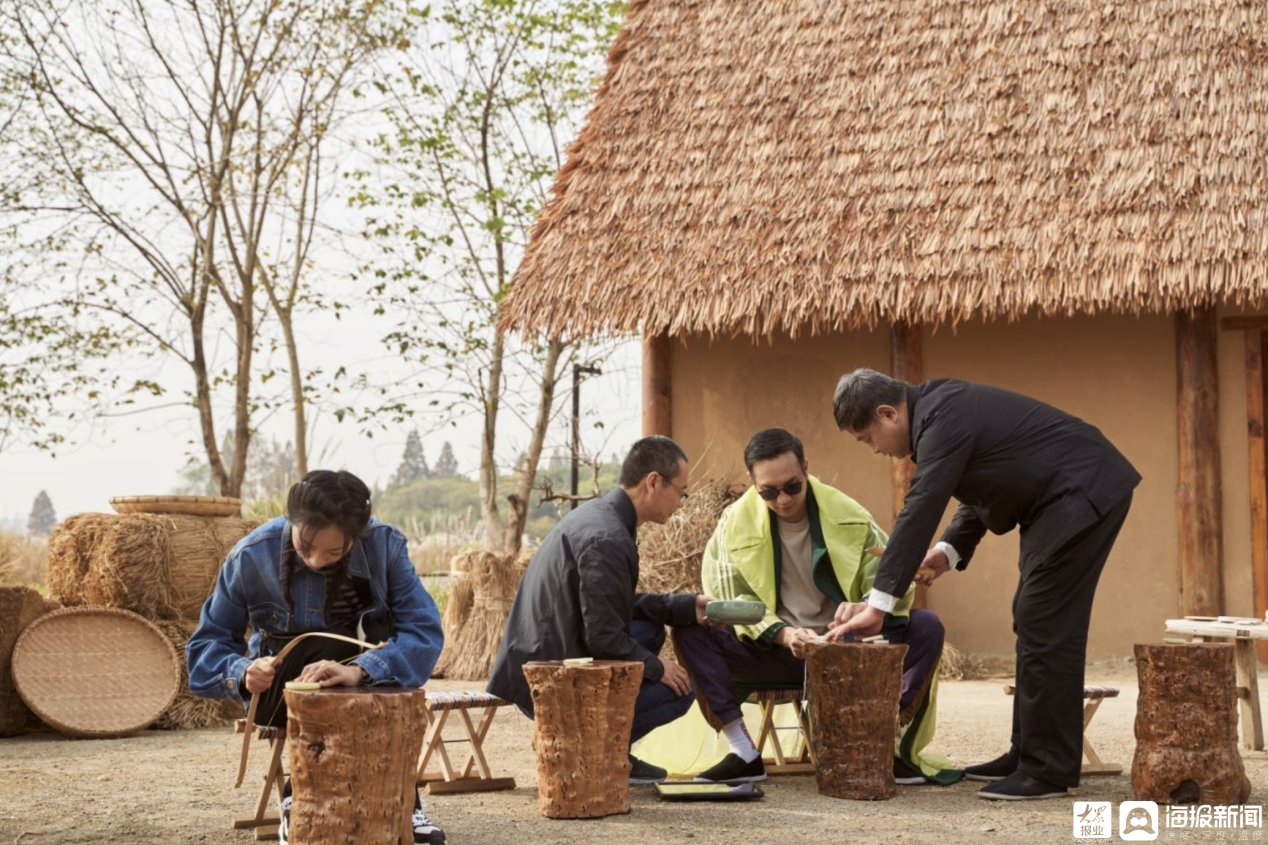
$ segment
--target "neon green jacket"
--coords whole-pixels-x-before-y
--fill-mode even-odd
[[[780,545],[774,541],[773,514],[752,486],[724,512],[705,550],[702,565],[702,581],[706,593],[718,598],[759,600],[766,605],[767,614],[758,624],[735,627],[740,639],[768,643],[784,624],[777,615],[780,579]],[[868,550],[882,550],[889,539],[864,507],[845,494],[809,475],[808,507],[814,555],[812,567],[813,580],[825,596],[841,601],[857,602],[866,600],[879,564],[879,557]],[[915,587],[910,587],[890,616],[894,621],[903,620],[909,615]]]

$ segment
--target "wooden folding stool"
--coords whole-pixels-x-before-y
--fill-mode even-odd
[[[815,764],[809,742],[810,729],[807,711],[803,705],[803,689],[799,688],[776,688],[751,690],[746,701],[759,704],[761,718],[759,730],[755,744],[763,756],[763,763],[768,775],[814,774]],[[797,709],[798,725],[779,729],[773,719],[775,708],[782,704],[792,704]],[[794,730],[799,733],[793,755],[786,755],[778,735],[778,730]],[[769,757],[766,751],[769,744]]]
[[[1085,703],[1083,719],[1083,752],[1087,762],[1083,763],[1081,769],[1081,776],[1105,775],[1110,776],[1123,774],[1123,767],[1118,764],[1111,764],[1103,762],[1087,738],[1087,728],[1104,699],[1117,697],[1120,693],[1117,688],[1102,686],[1085,686],[1083,692]],[[1005,685],[1004,689],[1005,695],[1015,695],[1015,685]]]
[[[493,777],[482,746],[497,709],[510,703],[489,693],[474,691],[458,692],[427,692],[428,725],[417,773],[417,783],[424,784],[427,794],[454,793],[514,789],[516,784],[513,777]],[[460,769],[453,765],[445,745],[458,742],[469,743],[469,752]],[[445,739],[444,730],[450,712],[456,712],[465,734],[459,738]],[[478,709],[484,711],[478,725],[473,722],[469,711]],[[427,766],[434,759],[439,763],[441,771],[428,771]]]
[[[257,841],[276,841],[280,816],[265,816],[268,806],[270,793],[275,787],[280,808],[283,793],[284,779],[281,759],[286,740],[285,728],[258,726],[251,728],[256,731],[257,738],[268,742],[272,749],[270,761],[254,815],[237,817],[232,820],[232,828],[237,829],[253,829],[254,837]],[[235,733],[241,734],[248,729],[246,719],[238,719],[235,723]]]

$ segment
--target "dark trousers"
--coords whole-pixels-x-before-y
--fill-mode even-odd
[[[1016,635],[1016,692],[1013,703],[1012,746],[1019,755],[1019,768],[1033,777],[1058,786],[1071,787],[1079,784],[1082,755],[1082,707],[1087,638],[1095,590],[1103,567],[1131,505],[1130,495],[1099,520],[1057,549],[1027,549],[1023,536],[1019,585],[1013,601],[1014,628]]]
[[[643,680],[636,700],[630,739],[631,744],[637,741],[657,727],[671,722],[685,714],[695,700],[694,691],[680,696],[662,682]],[[663,625],[643,620],[633,620],[630,629],[630,636],[655,655],[659,652],[665,641],[665,629]],[[530,719],[535,718],[532,711],[520,706],[521,712]]]
[[[722,726],[741,717],[741,702],[735,686],[772,686],[803,687],[805,675],[805,661],[794,656],[788,648],[777,646],[766,648],[740,641],[731,629],[711,626],[675,628],[673,635],[675,645],[691,675],[699,693]],[[944,632],[943,625],[934,613],[924,610],[912,610],[909,624],[901,634],[891,635],[889,640],[909,645],[903,667],[900,709],[906,712],[927,688],[942,651]]]

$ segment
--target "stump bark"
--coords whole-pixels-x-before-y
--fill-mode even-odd
[[[582,666],[566,666],[559,662],[528,662],[523,669],[533,700],[539,792],[539,812],[547,818],[591,818],[629,812],[628,751],[635,703],[642,679],[643,665],[635,661],[599,661]]]
[[[1136,644],[1134,649],[1139,681],[1139,695],[1135,725],[1137,744],[1132,767],[1132,782],[1136,798],[1161,803],[1189,803],[1225,805],[1246,803],[1251,789],[1238,748],[1235,672],[1232,644],[1196,643],[1180,646]]]
[[[893,770],[894,742],[897,726],[903,661],[908,646],[847,643],[810,643],[806,647],[807,683],[812,742],[819,793],[830,797],[871,800],[892,798],[896,791]]]
[[[289,715],[287,725],[293,794],[290,841],[293,845],[358,845],[362,843],[413,844],[411,818],[415,800],[416,767],[426,727],[426,702],[423,690],[382,687],[335,687],[315,692],[286,690],[285,697]]]

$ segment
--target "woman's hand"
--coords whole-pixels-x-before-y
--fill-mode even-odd
[[[357,686],[361,684],[365,676],[361,667],[356,664],[342,664],[328,659],[306,665],[296,680],[303,682],[313,682],[320,683],[322,687],[343,686]]]
[[[253,695],[265,692],[272,686],[275,678],[274,658],[270,657],[262,657],[253,661],[248,667],[244,675],[243,684],[247,691]]]

